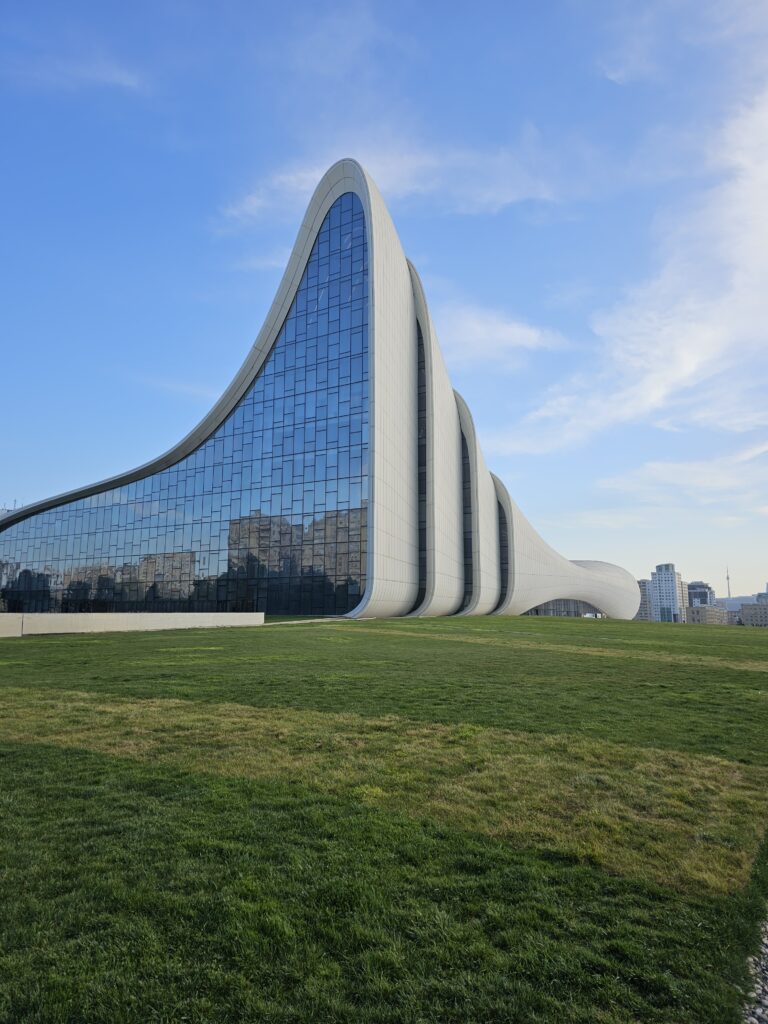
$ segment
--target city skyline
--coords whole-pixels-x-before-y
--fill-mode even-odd
[[[768,626],[768,581],[763,590],[747,594],[728,594],[718,596],[716,590],[705,580],[685,580],[674,563],[660,563],[644,578],[637,579],[640,592],[640,604],[635,619],[643,621],[666,622],[683,624]]]
[[[358,158],[378,180],[407,250],[419,267],[452,378],[473,409],[486,459],[548,542],[572,559],[597,551],[641,577],[666,559],[725,594],[727,565],[733,594],[758,593],[768,575],[759,547],[768,521],[768,444],[765,256],[768,116],[768,14],[759,3],[646,5],[560,3],[522,12],[482,3],[473,22],[436,18],[403,5],[336,4],[320,12],[303,3],[287,14],[235,3],[216,18],[202,5],[139,4],[118,14],[92,4],[8,6],[0,33],[0,120],[8,146],[3,166],[4,408],[8,428],[0,441],[0,504],[33,501],[154,458],[196,423],[225,387],[261,326],[319,170],[344,155]]]

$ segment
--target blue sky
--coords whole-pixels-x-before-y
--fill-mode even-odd
[[[685,577],[708,579],[722,594],[727,563],[735,594],[764,588],[768,576],[768,7],[764,0],[568,0],[538,3],[272,3],[247,2],[4,3],[0,9],[0,382],[4,417],[0,441],[0,504],[31,501],[135,466],[169,448],[199,420],[238,369],[270,305],[310,194],[327,165],[346,155],[366,165],[386,197],[406,252],[419,269],[453,380],[473,410],[487,459],[540,532],[568,557],[614,560],[643,577],[660,561],[675,561]]]

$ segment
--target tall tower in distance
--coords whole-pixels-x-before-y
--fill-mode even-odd
[[[704,581],[698,580],[687,584],[688,599],[687,603],[689,607],[714,606],[716,602],[716,595],[714,589]]]
[[[686,623],[686,610],[688,602],[688,584],[682,580],[673,563],[664,563],[657,565],[651,576],[651,590],[653,617],[653,621]]]

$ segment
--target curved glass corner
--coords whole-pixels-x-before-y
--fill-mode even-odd
[[[32,516],[0,531],[0,612],[161,611],[262,611],[272,614],[345,615],[360,603],[366,586],[369,454],[368,347],[368,259],[364,211],[356,194],[346,193],[334,202],[322,224],[291,307],[270,354],[251,387],[220,427],[190,455],[163,471]]]

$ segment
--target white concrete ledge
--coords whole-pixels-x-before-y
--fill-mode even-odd
[[[0,614],[0,637],[18,637],[30,635],[148,631],[183,629],[229,627],[253,627],[264,625],[264,613],[246,612],[242,613],[30,613],[26,614],[8,613]]]
[[[6,613],[0,615],[0,637],[18,637],[22,635],[22,631],[23,615],[19,613]]]

